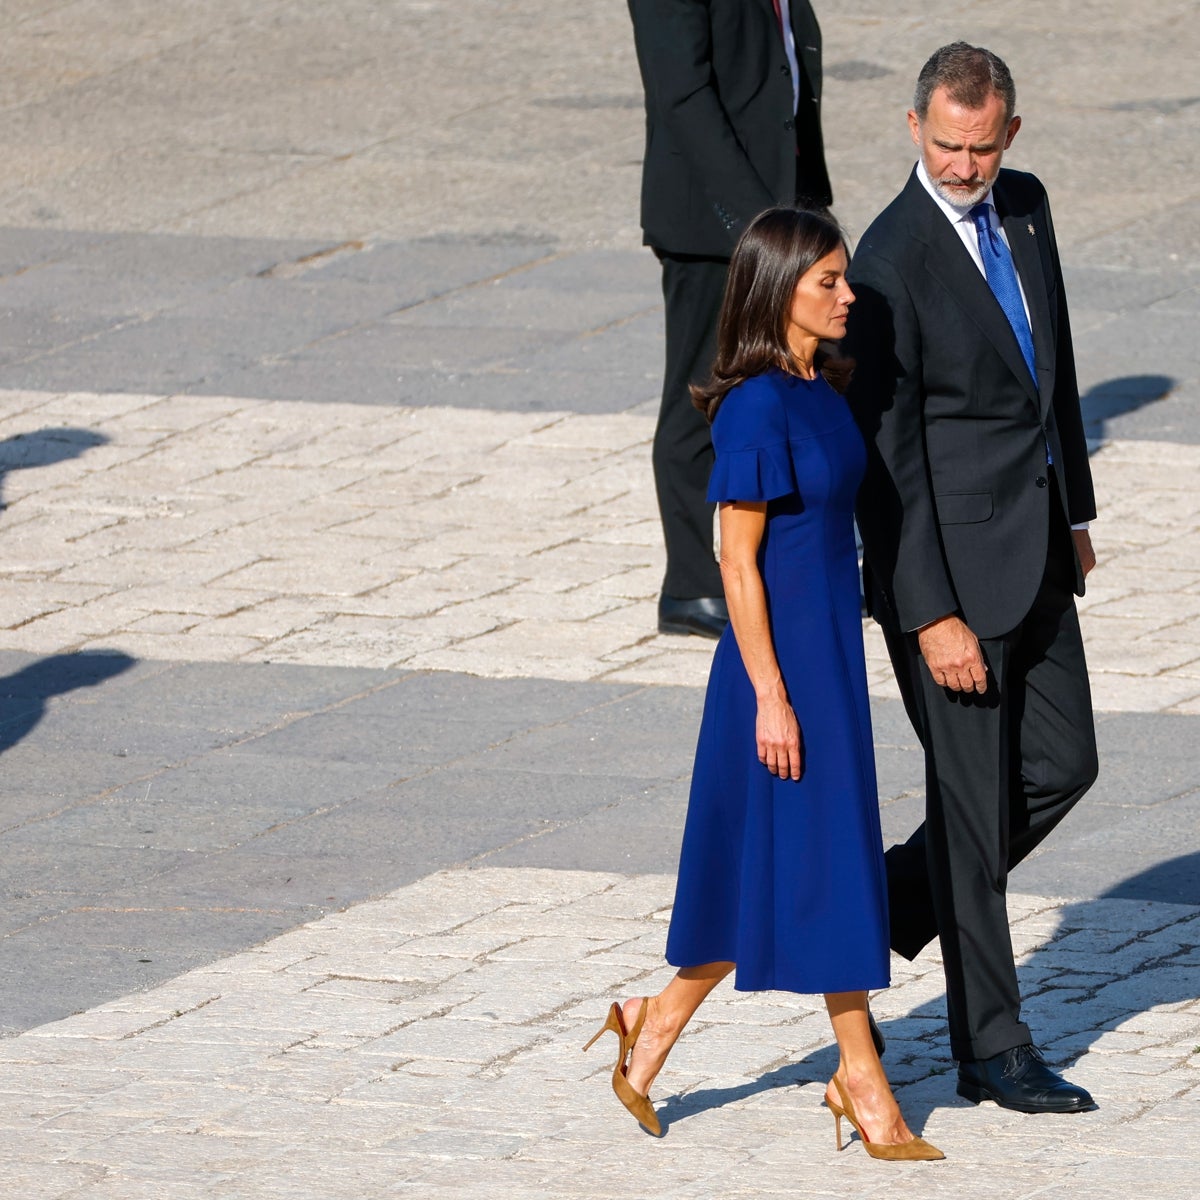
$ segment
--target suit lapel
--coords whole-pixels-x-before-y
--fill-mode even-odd
[[[921,212],[923,233],[916,235],[927,243],[929,251],[926,257],[926,269],[952,294],[1021,382],[1032,402],[1040,407],[1038,390],[1034,385],[1018,343],[1006,316],[982,273],[967,250],[957,232],[925,190],[914,171],[907,189],[911,192],[910,203]],[[1041,351],[1035,335],[1035,355],[1040,356]]]
[[[780,27],[779,19],[775,11],[773,0],[757,0],[758,5],[765,13],[769,14],[770,21],[776,30],[781,32]]]
[[[1040,408],[1044,411],[1054,393],[1056,353],[1054,324],[1050,307],[1047,268],[1041,256],[1046,230],[1038,237],[1037,221],[1033,214],[1015,211],[1011,205],[999,179],[992,193],[1004,228],[1029,311],[1038,376]]]

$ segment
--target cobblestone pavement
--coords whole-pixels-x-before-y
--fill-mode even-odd
[[[1065,1119],[1025,1117],[955,1097],[937,954],[893,963],[894,985],[871,1000],[889,1041],[888,1068],[910,1122],[949,1154],[944,1164],[893,1166],[833,1148],[820,1090],[834,1064],[819,998],[718,992],[679,1046],[654,1092],[668,1136],[642,1136],[610,1093],[611,1045],[580,1052],[613,998],[658,989],[674,865],[710,643],[654,633],[661,553],[648,464],[662,349],[654,259],[636,244],[641,95],[624,3],[212,0],[204,5],[27,0],[0,7],[0,124],[7,151],[0,217],[0,1189],[20,1200],[371,1200],[388,1195],[558,1197],[910,1196],[1191,1198],[1198,1172],[1200,894],[1200,394],[1196,62],[1200,32],[1196,0],[1165,0],[1150,13],[1108,0],[932,10],[915,0],[824,6],[827,138],[839,214],[853,236],[899,185],[912,157],[902,118],[913,73],[932,47],[960,35],[998,49],[1015,69],[1025,124],[1008,160],[1049,180],[1064,257],[1099,498],[1098,564],[1082,606],[1099,718],[1102,778],[1075,815],[1013,879],[1010,902],[1028,1017],[1049,1059],[1097,1094],[1098,1112]],[[866,628],[885,838],[906,837],[922,810],[921,762],[872,626]]]
[[[554,679],[703,685],[712,645],[653,632],[663,561],[648,458],[654,418],[645,414],[489,413],[432,407],[386,409],[364,423],[359,405],[270,402],[220,397],[7,393],[0,429],[11,467],[53,435],[70,447],[69,423],[84,427],[95,446],[36,470],[13,472],[7,482],[8,647],[42,654],[103,648],[146,658],[394,667]],[[1127,440],[1103,443],[1095,452],[1099,563],[1082,606],[1098,709],[1200,714],[1200,445]],[[871,690],[880,697],[897,695],[881,637],[868,622]]]
[[[601,1021],[607,997],[656,988],[663,980],[661,950],[673,880],[662,875],[486,870],[440,874],[149,990],[39,1028],[0,1046],[5,1085],[7,1137],[21,1140],[20,1162],[3,1171],[9,1195],[288,1197],[480,1196],[498,1190],[520,1197],[722,1196],[956,1196],[1017,1198],[1066,1194],[1113,1200],[1135,1190],[1183,1198],[1194,1188],[1200,1018],[1193,999],[1200,917],[1194,907],[1114,901],[1077,906],[1025,897],[1013,903],[1013,930],[1028,1007],[1050,1057],[1101,1098],[1099,1113],[1035,1119],[958,1100],[944,1062],[941,966],[933,954],[900,968],[874,1004],[909,1121],[950,1154],[946,1163],[899,1166],[872,1162],[856,1141],[836,1156],[821,1095],[836,1062],[820,998],[719,992],[681,1041],[656,1089],[666,1137],[659,1143],[639,1132],[609,1088],[612,1046],[602,1041],[589,1057],[579,1047]]]

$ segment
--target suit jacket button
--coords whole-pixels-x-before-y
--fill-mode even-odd
[[[1047,485],[1047,479],[1042,476],[1038,476],[1035,481],[1037,488],[1045,488]]]
[[[791,118],[784,121],[784,129],[791,131],[794,127],[794,122]]]

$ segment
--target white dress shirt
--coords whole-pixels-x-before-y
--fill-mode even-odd
[[[964,208],[951,204],[936,191],[922,161],[918,160],[916,173],[923,186],[950,222],[982,275],[986,278],[986,271],[979,247],[977,227],[970,211],[974,205]],[[991,227],[1011,250],[1005,231],[997,216],[991,188],[982,202],[987,204]],[[1027,321],[1032,329],[1028,304],[1020,277],[1013,264]]]

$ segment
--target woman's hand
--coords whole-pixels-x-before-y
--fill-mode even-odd
[[[789,701],[774,650],[765,591],[757,560],[767,521],[766,502],[723,502],[720,506],[721,570],[732,627],[745,668],[757,698],[756,743],[759,760],[775,776],[800,780],[803,768],[799,725]]]
[[[759,761],[773,774],[782,779],[800,780],[803,769],[800,729],[794,711],[786,700],[777,696],[759,700],[756,723],[756,738]]]

